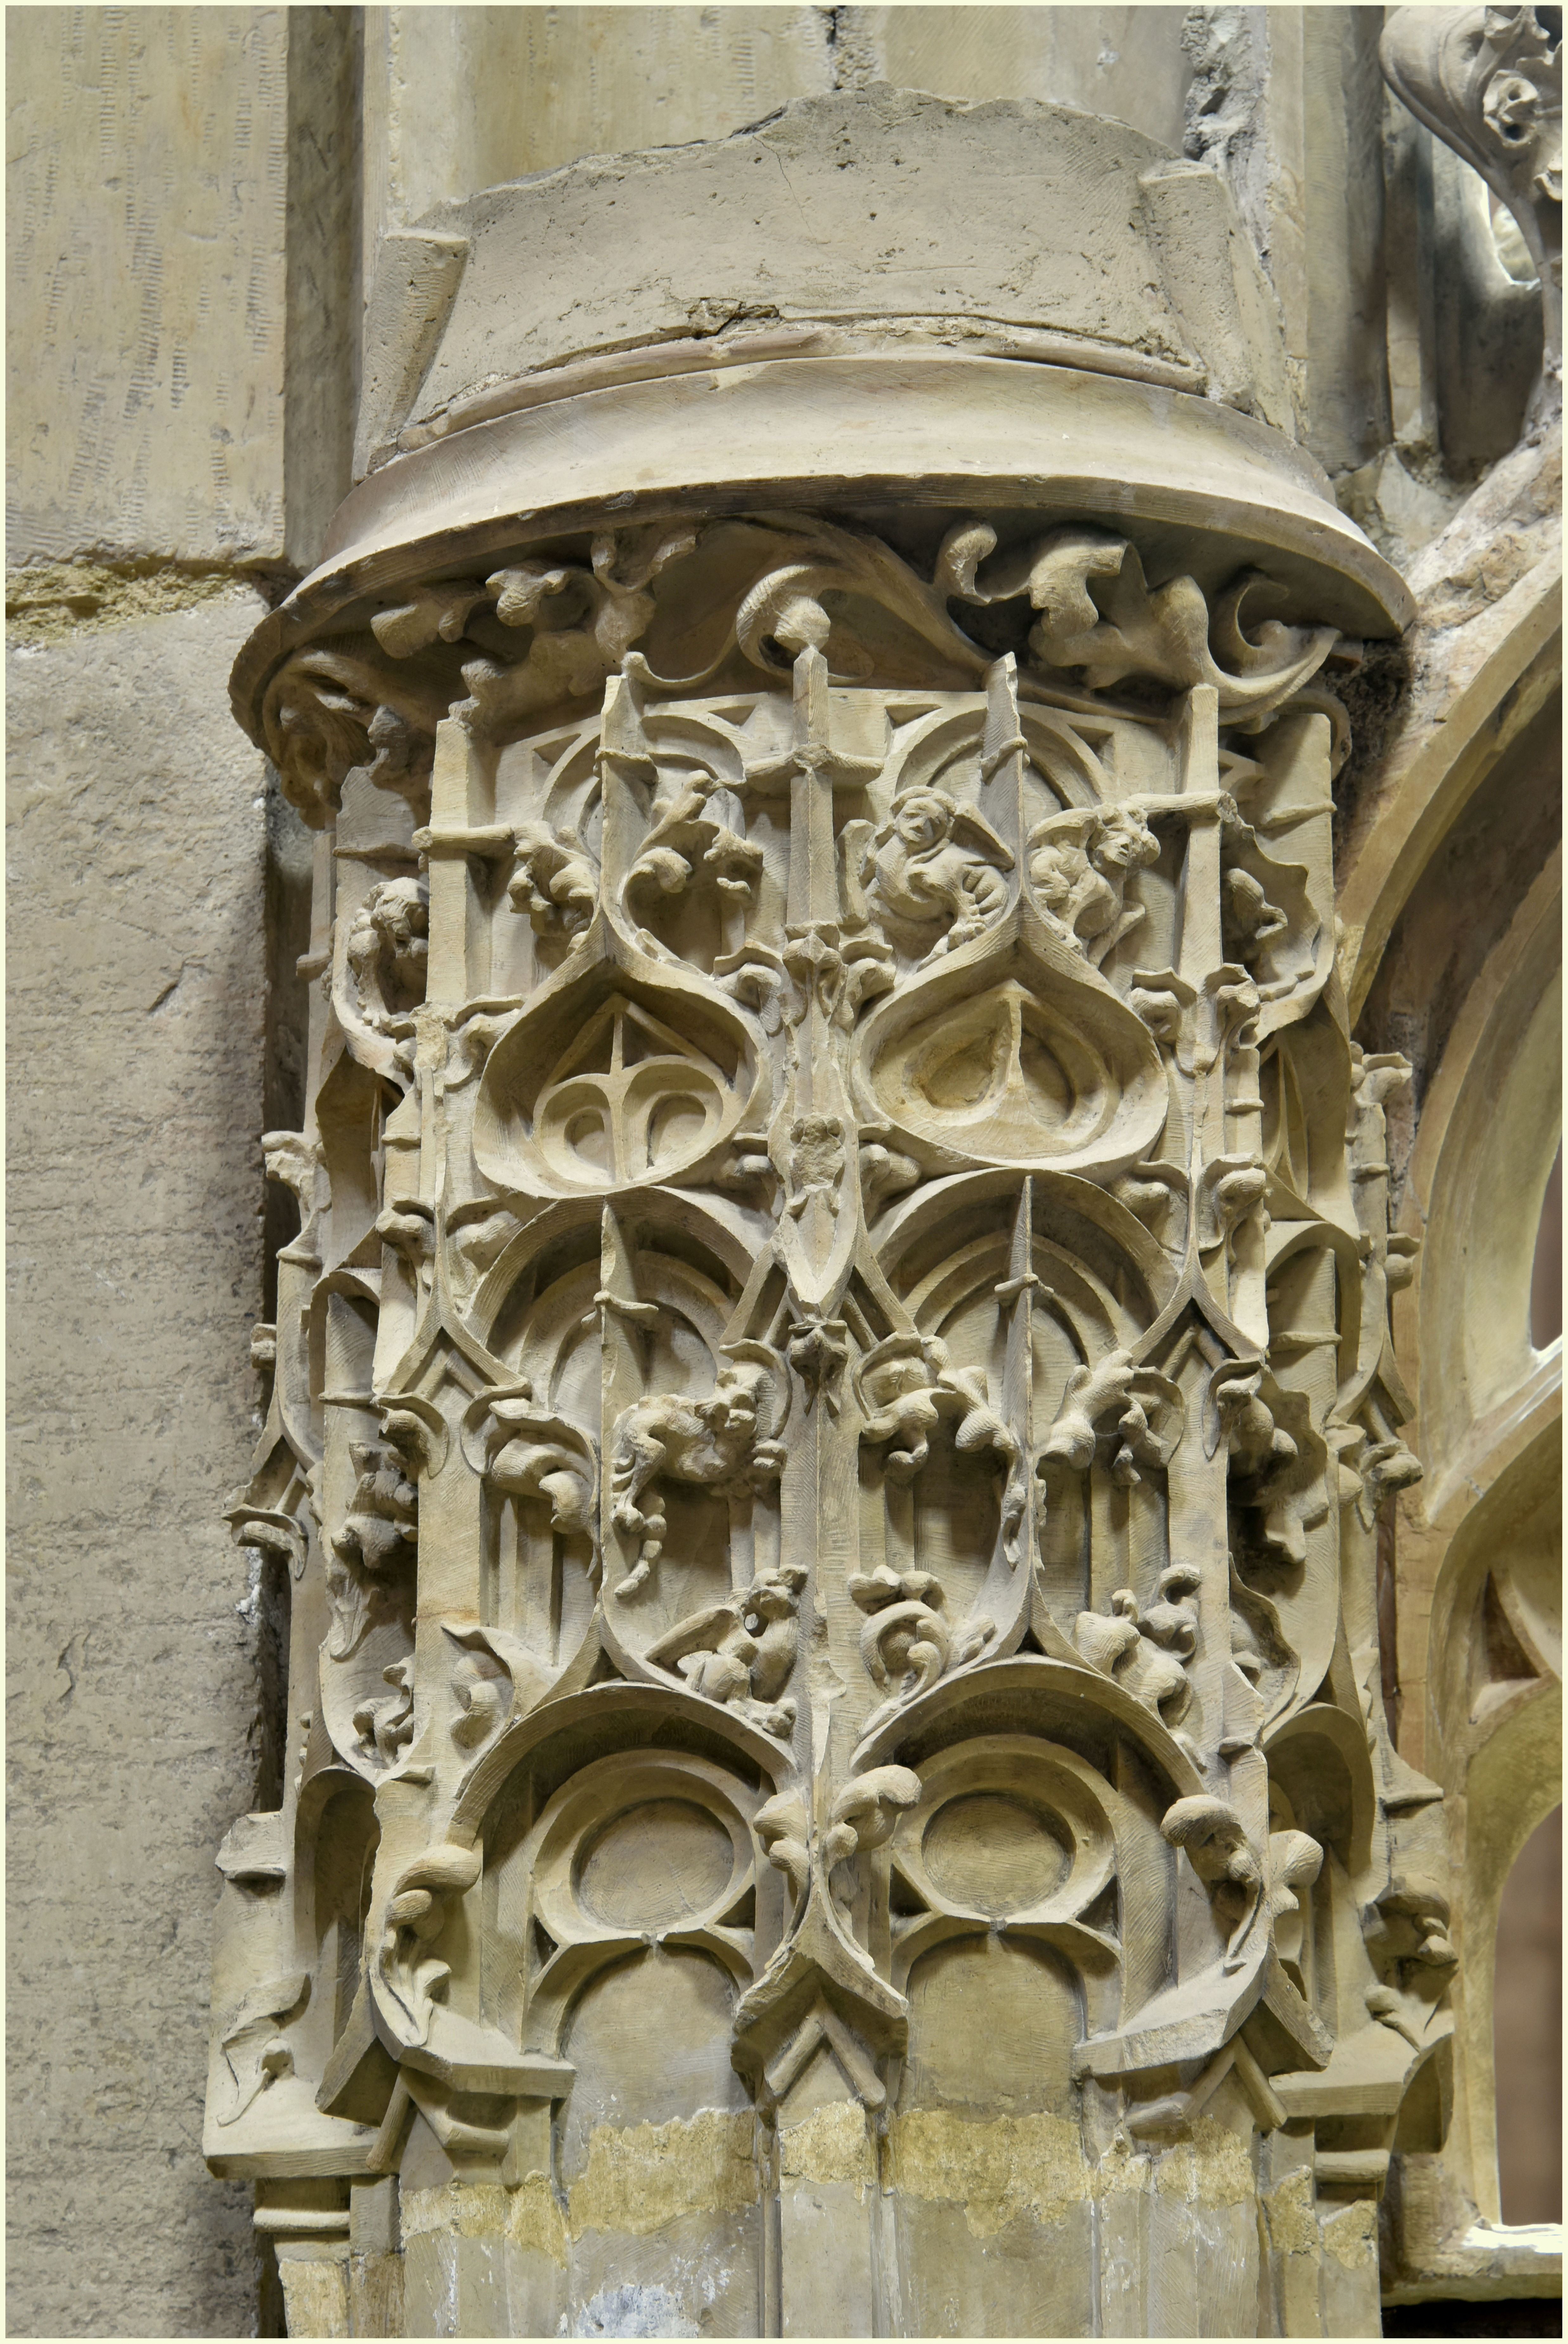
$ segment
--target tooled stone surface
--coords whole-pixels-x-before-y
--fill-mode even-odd
[[[282,672],[268,715],[288,791],[336,846],[312,1021],[313,1127],[268,1155],[301,1200],[302,1234],[283,1256],[271,1411],[237,1526],[294,1525],[297,1763],[282,1809],[232,1859],[216,2057],[238,2036],[247,1975],[298,1931],[300,1865],[340,1882],[304,1995],[274,1993],[245,2105],[217,2070],[207,2147],[221,2170],[376,2172],[409,2155],[420,2187],[551,2174],[574,2208],[624,2125],[666,2126],[713,2107],[797,2127],[961,2117],[943,2157],[996,2164],[1024,2120],[1084,2127],[1083,2220],[1116,2199],[1091,2178],[1118,2108],[1162,2192],[1192,2193],[1160,2160],[1223,2110],[1241,2142],[1283,2119],[1270,2075],[1390,2055],[1361,1925],[1430,1789],[1398,1774],[1382,1725],[1371,1589],[1372,1524],[1405,1404],[1386,1341],[1385,1201],[1332,970],[1333,629],[1270,621],[1267,578],[1148,585],[1137,554],[1106,530],[951,526],[926,575],[864,531],[738,517],[595,541],[586,558],[432,586]],[[615,1998],[629,1952],[681,1982],[656,2072]],[[979,2047],[1049,1991],[1044,2066],[1008,2082]],[[1295,1826],[1324,1765],[1361,1783],[1344,1837]],[[1401,2077],[1443,2052],[1442,1994],[1395,2057]],[[1004,1920],[1028,1976],[974,1965]],[[1167,1936],[1179,1870],[1199,1898],[1178,1954]],[[546,2258],[570,2320],[578,2263]],[[528,2111],[564,2106],[554,2153]],[[821,2187],[786,2157],[777,2187]]]
[[[1560,412],[1562,344],[1562,88],[1560,11],[1545,7],[1482,5],[1397,10],[1385,29],[1380,49],[1384,74],[1405,105],[1478,172],[1513,216],[1540,280],[1543,303],[1545,388],[1548,404]]]
[[[268,1420],[234,1525],[288,1557],[294,1758],[280,1813],[246,1820],[225,1846],[207,2155],[277,2190],[395,2171],[421,2219],[404,2258],[411,2330],[471,2249],[504,2298],[503,2333],[592,2332],[612,2299],[667,2328],[695,2319],[695,2270],[716,2332],[1037,2330],[1044,2287],[1067,2332],[1288,2317],[1253,2205],[1301,2161],[1297,2121],[1382,2126],[1448,2059],[1446,1993],[1388,1986],[1384,1897],[1439,1860],[1437,1793],[1393,1756],[1382,1714],[1373,1565],[1378,1503],[1411,1475],[1391,1346],[1383,1108],[1402,1067],[1354,1052],[1335,968],[1331,784],[1350,743],[1335,685],[1361,653],[1310,601],[1311,573],[1216,521],[1125,530],[1034,510],[1020,482],[1007,515],[702,506],[541,538],[465,538],[266,639],[252,717],[319,844],[307,1130],[268,1140],[302,1221],[282,1258]],[[665,2190],[642,2177],[665,2143],[723,2142]]]
[[[12,1100],[8,1200],[8,1648],[10,1658],[8,2005],[15,2058],[30,2080],[12,2106],[8,2325],[41,2335],[126,2329],[240,2334],[254,2315],[254,2250],[246,2189],[214,2185],[201,2165],[198,2115],[206,2063],[193,2018],[207,1997],[215,1842],[258,1781],[258,1658],[266,1642],[256,1583],[201,1497],[245,1470],[254,1384],[245,1358],[261,1277],[254,1114],[262,1077],[265,963],[257,910],[264,857],[263,765],[214,703],[211,682],[262,611],[258,596],[238,592],[201,608],[12,655],[8,663]],[[91,1214],[94,1245],[62,1244],[62,1217]],[[148,1414],[150,1364],[183,1400]],[[20,1076],[23,1063],[57,1070],[48,1084]],[[158,886],[149,873],[201,874]]]

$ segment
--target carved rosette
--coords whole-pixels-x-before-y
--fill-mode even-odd
[[[918,2332],[945,2268],[973,2307],[986,2231],[926,2221],[929,2200],[973,2194],[1012,2125],[1007,2222],[1090,2234],[1169,2157],[1236,2153],[1262,2197],[1287,2168],[1364,2150],[1363,2198],[1448,2044],[1441,1963],[1396,1945],[1437,1793],[1394,1758],[1381,1710],[1373,1575],[1377,1507],[1411,1471],[1391,1350],[1381,1103],[1401,1070],[1352,1050],[1334,965],[1331,791],[1347,737],[1333,681],[1360,653],[1289,561],[1195,524],[1091,526],[1028,506],[865,522],[751,498],[497,543],[451,533],[392,591],[341,569],[249,658],[248,714],[322,842],[308,1130],[268,1142],[302,1215],[282,1262],[272,1404],[236,1535],[288,1554],[294,1598],[289,1702],[301,1743],[281,1808],[230,1835],[220,1977],[255,1976],[217,2012],[207,2152],[220,2171],[495,2183],[528,2207],[528,2332],[581,2332],[585,2235],[636,2226],[593,2206],[638,2127],[726,2127],[728,2255],[756,2279],[740,2333],[790,2302],[792,2257],[842,2255],[848,2292],[893,2255],[903,2293],[876,2332]],[[1025,2170],[1044,2144],[1082,2178],[1050,2212]],[[836,2191],[833,2242],[814,2246],[800,2193]],[[1095,2333],[1107,2314],[1088,2295],[1061,2319]]]

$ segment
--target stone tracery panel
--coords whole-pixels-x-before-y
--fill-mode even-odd
[[[410,2319],[450,2319],[434,2273],[482,2245],[501,2333],[598,2332],[617,2287],[661,2332],[1037,2332],[1189,2329],[1205,2222],[1235,2231],[1235,2304],[1305,2334],[1253,2214],[1308,2151],[1306,2216],[1367,2226],[1415,2079],[1446,2056],[1442,1918],[1430,1894],[1437,1791],[1396,1758],[1381,1714],[1371,1542],[1379,1499],[1411,1477],[1386,1298],[1406,1259],[1388,1235],[1381,1106],[1401,1067],[1355,1050],[1336,973],[1330,819],[1346,724],[1331,684],[1359,652],[1242,530],[1086,526],[1018,486],[1005,517],[948,509],[916,560],[908,522],[744,503],[429,551],[390,587],[345,568],[337,611],[259,655],[250,713],[321,842],[310,1125],[268,1142],[303,1223],[282,1261],[272,1406],[237,1531],[285,1551],[297,1578],[291,1699],[303,1739],[279,1814],[244,1819],[228,1844],[208,2155],[228,2172],[400,2180]],[[330,1867],[350,1812],[369,1884],[350,1896]]]

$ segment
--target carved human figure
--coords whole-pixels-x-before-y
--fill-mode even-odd
[[[795,1722],[796,1703],[783,1697],[797,1658],[799,1600],[807,1574],[798,1564],[759,1573],[746,1589],[681,1622],[648,1650],[647,1658],[655,1664],[679,1671],[693,1692],[740,1711],[775,1736],[787,1734]]]
[[[876,830],[861,865],[870,911],[922,924],[945,917],[946,931],[926,954],[926,961],[955,951],[978,935],[1005,911],[1008,895],[1004,875],[1013,866],[1013,855],[982,816],[941,790],[919,787],[897,800],[888,820]]]
[[[429,923],[428,887],[423,880],[407,877],[379,884],[365,899],[349,929],[345,953],[366,1024],[384,1032],[393,1019],[424,999]]]

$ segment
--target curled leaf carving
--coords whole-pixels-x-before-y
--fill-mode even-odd
[[[1107,531],[1090,527],[1063,527],[994,559],[984,580],[979,573],[996,546],[996,533],[985,524],[967,524],[949,535],[937,565],[956,597],[985,606],[1027,598],[1037,617],[1028,637],[1029,651],[1043,668],[1074,674],[1092,692],[1133,680],[1182,692],[1200,683],[1216,689],[1222,712],[1256,718],[1276,708],[1316,673],[1338,639],[1332,628],[1297,628],[1267,619],[1248,632],[1242,618],[1248,602],[1280,599],[1280,589],[1259,571],[1245,571],[1219,596],[1212,618],[1205,594],[1189,575],[1150,591],[1137,548]]]
[[[345,781],[352,771],[362,770],[371,785],[406,800],[420,821],[427,815],[435,730],[451,695],[430,661],[389,666],[375,639],[367,636],[301,651],[284,664],[268,688],[261,713],[261,730],[287,799],[312,829],[329,826],[339,811]]]

